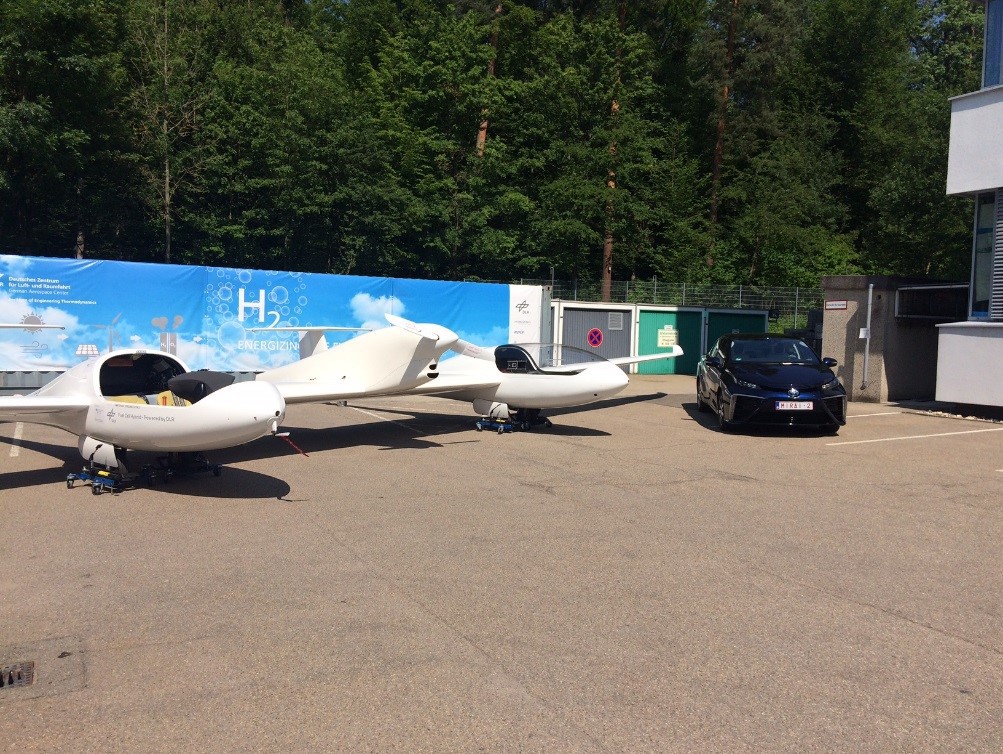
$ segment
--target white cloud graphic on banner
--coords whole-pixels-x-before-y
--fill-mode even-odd
[[[405,316],[406,308],[403,302],[393,296],[374,298],[369,293],[358,293],[351,299],[350,304],[355,318],[360,322],[362,327],[369,329],[378,329],[388,326],[384,315],[390,313],[400,316]]]

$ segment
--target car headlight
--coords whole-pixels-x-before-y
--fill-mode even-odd
[[[759,387],[757,384],[739,379],[738,378],[734,378],[737,386],[739,386],[748,388],[759,389]]]
[[[821,385],[822,390],[831,390],[837,388],[840,384],[838,377],[834,377]]]

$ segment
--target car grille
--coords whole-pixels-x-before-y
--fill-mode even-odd
[[[845,421],[846,405],[846,398],[843,396],[824,398],[825,405],[835,418],[840,422]]]
[[[732,421],[737,422],[744,422],[749,420],[764,406],[764,400],[760,398],[745,396],[733,396],[733,412]]]

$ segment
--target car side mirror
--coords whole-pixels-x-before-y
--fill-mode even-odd
[[[827,357],[822,359],[823,366],[831,368],[835,367],[838,363],[836,359],[829,357]]]
[[[722,360],[716,356],[706,356],[705,359],[705,364],[717,368],[722,368],[723,364]]]

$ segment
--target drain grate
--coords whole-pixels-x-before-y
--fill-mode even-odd
[[[27,661],[4,666],[0,670],[0,689],[28,686],[32,684],[34,679],[34,661]]]

